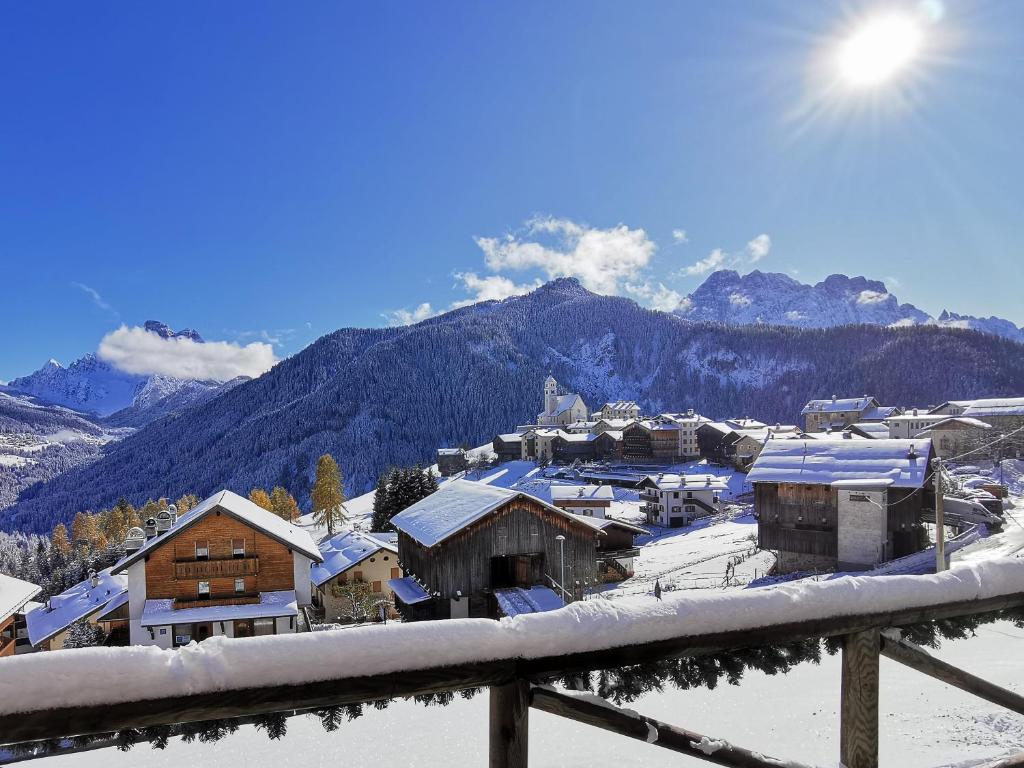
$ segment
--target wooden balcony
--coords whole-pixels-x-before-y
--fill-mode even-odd
[[[260,602],[260,593],[233,593],[226,595],[214,595],[207,599],[183,598],[174,598],[173,605],[174,610],[217,606],[236,605],[255,604]]]
[[[255,555],[242,558],[195,560],[179,560],[174,563],[176,579],[199,579],[237,577],[256,575],[259,571],[259,560]]]

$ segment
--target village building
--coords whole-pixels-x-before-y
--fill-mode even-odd
[[[543,394],[544,410],[537,417],[536,424],[543,426],[565,426],[575,422],[587,420],[589,415],[587,407],[581,396],[575,393],[564,393],[553,376],[548,376],[544,383],[544,390]]]
[[[702,424],[710,422],[711,420],[698,414],[694,410],[690,409],[684,412],[659,414],[658,420],[664,423],[671,422],[678,426],[677,434],[678,442],[676,452],[679,459],[685,461],[692,460],[700,457],[700,449],[696,431]]]
[[[729,436],[735,434],[733,429],[723,422],[709,421],[697,426],[696,434],[700,456],[713,464],[723,466],[731,464],[730,449],[732,441]]]
[[[974,402],[970,400],[951,400],[930,408],[927,412],[930,414],[952,416],[961,416],[967,408]]]
[[[523,435],[519,433],[508,433],[497,435],[492,442],[492,448],[497,457],[499,462],[505,462],[523,459]]]
[[[596,518],[604,518],[614,499],[612,486],[607,485],[551,485],[550,490],[552,504],[566,512]]]
[[[522,492],[456,479],[443,484],[439,490],[397,514],[391,521],[398,534],[399,565],[407,576],[389,581],[397,599],[398,609],[407,620],[497,616],[499,594],[510,590],[551,589],[569,599],[579,599],[585,589],[597,583],[597,539],[604,534],[586,522],[588,518],[577,516]]]
[[[230,491],[219,491],[177,519],[172,511],[165,532],[150,535],[113,568],[113,575],[127,575],[130,643],[170,648],[215,636],[244,637],[297,632],[300,607],[311,604],[310,566],[324,560],[308,532]]]
[[[685,527],[698,518],[721,512],[723,497],[728,493],[728,486],[724,479],[709,474],[691,475],[667,474],[649,475],[641,484],[640,500],[648,523],[665,527]]]
[[[0,574],[0,658],[16,654],[18,636],[17,617],[25,608],[41,591],[41,587],[23,580]]]
[[[805,431],[810,432],[819,432],[827,429],[840,430],[852,424],[862,422],[880,422],[900,412],[899,408],[891,406],[883,406],[873,397],[866,395],[862,397],[839,399],[834,394],[830,400],[810,400],[800,412],[805,418]]]
[[[928,428],[918,433],[917,437],[930,437],[937,456],[944,459],[948,459],[969,453],[974,460],[986,457],[986,452],[980,449],[991,440],[992,425],[975,418],[964,416],[946,418],[933,424]]]
[[[584,520],[601,534],[597,541],[596,553],[597,561],[597,578],[600,583],[612,583],[621,581],[634,575],[634,562],[640,551],[636,543],[636,536],[649,534],[645,529],[627,522],[606,517],[594,517],[584,516]]]
[[[437,451],[437,459],[438,471],[442,477],[448,477],[464,471],[468,468],[468,462],[466,451],[461,448],[439,448]]]
[[[804,570],[828,571],[866,569],[885,561],[918,552],[926,546],[921,520],[926,510],[934,510],[934,494],[931,486],[933,450],[931,440],[769,440],[747,478],[754,486],[759,546],[775,553],[778,574]]]
[[[625,419],[632,420],[639,419],[641,414],[640,406],[636,402],[632,401],[619,400],[619,401],[605,403],[594,415],[597,417],[605,419]]]
[[[98,572],[92,572],[87,579],[48,599],[40,606],[25,615],[30,644],[37,650],[60,650],[64,648],[68,631],[75,622],[84,621],[99,626],[107,634],[124,625],[125,619],[119,616],[127,600],[127,578],[123,575],[112,574],[112,569],[108,568]]]
[[[991,425],[996,432],[1006,433],[1024,427],[1024,396],[1015,398],[996,398],[975,400],[965,408],[962,415],[981,420]]]
[[[312,585],[312,603],[328,624],[355,620],[368,603],[384,606],[383,611],[378,610],[371,618],[381,618],[392,615],[394,596],[388,580],[401,578],[403,574],[398,564],[397,534],[391,533],[364,533],[357,531],[347,531],[326,539],[320,543],[319,549],[324,561],[313,565],[310,574]],[[367,594],[357,585],[365,585]],[[362,604],[353,606],[353,600]]]
[[[923,430],[928,429],[934,425],[949,418],[949,416],[942,414],[933,414],[917,409],[911,409],[905,413],[894,415],[884,420],[883,424],[889,429],[888,437],[892,439],[910,439],[917,436]]]

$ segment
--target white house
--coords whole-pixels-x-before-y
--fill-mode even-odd
[[[606,512],[614,499],[612,487],[607,485],[552,485],[550,491],[553,505],[568,512],[595,518],[605,518]]]
[[[640,406],[634,401],[619,400],[612,402],[608,402],[603,405],[595,415],[601,418],[614,419],[638,419],[641,414]]]
[[[641,485],[640,497],[649,523],[667,527],[683,527],[689,524],[696,518],[720,512],[722,508],[722,500],[729,490],[725,479],[708,474],[694,475],[660,474],[649,476]]]

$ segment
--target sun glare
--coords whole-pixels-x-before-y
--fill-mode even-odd
[[[858,88],[874,86],[891,79],[907,66],[919,53],[923,38],[921,26],[912,18],[898,14],[891,14],[867,20],[842,42],[838,54],[838,67],[843,80],[850,85]]]

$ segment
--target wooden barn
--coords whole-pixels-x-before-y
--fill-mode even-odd
[[[597,540],[605,534],[582,519],[524,493],[464,480],[451,480],[439,490],[396,515],[391,521],[398,533],[399,563],[406,576],[389,582],[398,600],[398,608],[407,620],[497,616],[496,590],[537,587],[559,589],[563,571],[568,598],[580,597],[584,588],[597,583]]]
[[[805,570],[861,570],[923,549],[925,542],[921,521],[924,510],[934,510],[931,461],[934,455],[931,440],[877,440],[820,441],[804,440],[772,440],[767,443],[746,479],[754,485],[760,548],[777,553],[777,573]]]

